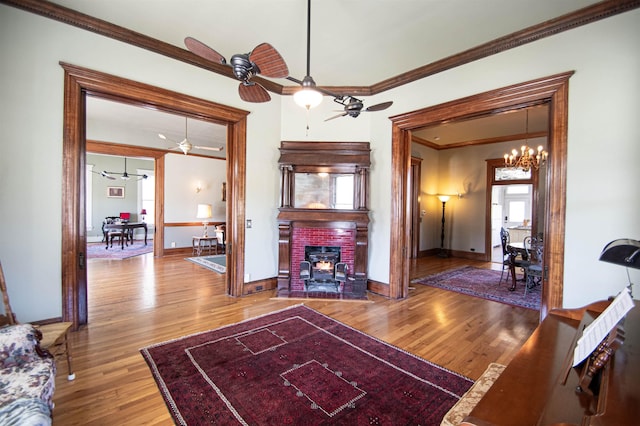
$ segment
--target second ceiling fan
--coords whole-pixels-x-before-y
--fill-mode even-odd
[[[185,138],[181,142],[173,141],[177,146],[169,148],[171,150],[175,150],[179,149],[186,155],[193,149],[199,149],[213,151],[221,151],[225,148],[223,146],[215,147],[203,146],[193,145],[188,139],[188,120],[185,116]],[[159,132],[158,137],[164,140],[172,141],[163,134]]]

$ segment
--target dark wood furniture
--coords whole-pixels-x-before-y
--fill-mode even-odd
[[[114,230],[122,230],[123,235],[120,239],[121,249],[124,249],[125,242],[129,241],[133,242],[133,231],[139,228],[143,228],[145,233],[144,244],[147,245],[148,228],[146,223],[142,222],[138,223],[122,223],[104,224],[103,229],[104,238],[106,242],[106,248],[109,249],[109,231]]]
[[[509,265],[512,281],[512,285],[508,290],[514,291],[516,288],[516,281],[517,281],[515,273],[516,268],[519,267],[525,268],[529,265],[528,261],[529,255],[524,243],[520,242],[513,243],[507,243],[507,250],[509,254]],[[526,286],[526,275],[523,279]],[[517,257],[520,256],[520,259]]]
[[[552,311],[539,326],[504,371],[462,424],[478,426],[497,425],[555,425],[612,426],[640,424],[640,306],[636,305],[627,315],[623,323],[624,341],[601,371],[601,377],[597,395],[576,391],[580,373],[579,368],[572,368],[573,349],[583,327],[605,309],[607,302],[599,302],[586,308],[558,310]]]

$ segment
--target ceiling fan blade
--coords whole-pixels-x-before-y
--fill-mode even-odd
[[[365,111],[367,111],[371,112],[380,111],[389,108],[393,103],[393,101],[390,101],[382,103],[366,108]]]
[[[249,59],[257,65],[260,70],[260,74],[272,78],[284,78],[288,76],[289,72],[285,61],[276,49],[268,43],[263,43],[254,48],[249,57]]]
[[[263,102],[267,102],[271,100],[269,93],[260,85],[256,83],[252,82],[246,83],[242,82],[244,83],[240,83],[238,91],[241,99],[247,102],[259,103]]]
[[[325,122],[336,118],[342,117],[348,115],[348,113],[347,112],[343,112],[343,113],[330,117],[324,120]]]
[[[116,180],[116,178],[108,174],[108,172],[104,171],[101,172],[95,171],[92,170],[93,173],[98,174],[101,176],[111,180]]]
[[[218,147],[200,146],[193,146],[193,148],[204,150],[217,151],[219,152],[223,150],[225,148],[222,146]]]
[[[226,64],[226,59],[221,55],[213,49],[201,42],[191,37],[186,37],[184,42],[188,50],[197,55],[210,61],[222,64]]]

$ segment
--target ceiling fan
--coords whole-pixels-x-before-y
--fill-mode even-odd
[[[175,150],[180,149],[186,156],[193,148],[198,149],[214,151],[221,151],[225,148],[222,146],[216,147],[202,146],[192,145],[188,139],[188,132],[187,123],[188,119],[185,116],[185,138],[181,142],[177,142],[173,141],[177,146],[169,148],[169,150]],[[160,133],[158,135],[160,139],[171,141],[171,139],[167,138],[164,134]]]
[[[147,179],[149,175],[143,174],[129,174],[127,171],[127,159],[128,158],[124,157],[124,161],[125,165],[124,168],[124,172],[120,173],[121,172],[116,172],[100,171],[102,172],[92,171],[92,172],[100,175],[110,180],[116,180],[116,177],[112,175],[120,175],[121,180],[128,180],[132,177],[138,177],[138,180]]]
[[[394,102],[388,101],[365,108],[362,100],[349,95],[342,96],[336,96],[333,101],[344,106],[344,111],[340,114],[328,118],[323,121],[327,121],[348,115],[354,118],[358,117],[361,112],[372,112],[384,110],[391,106]]]
[[[307,52],[306,75],[302,81],[290,76],[286,76],[285,78],[302,86],[304,88],[294,94],[295,101],[300,105],[308,109],[318,105],[322,98],[320,93],[323,93],[334,98],[334,102],[338,103],[344,106],[344,110],[341,114],[328,118],[325,121],[344,116],[358,117],[361,112],[372,112],[384,110],[391,106],[394,102],[390,101],[374,105],[365,109],[363,101],[350,95],[339,95],[318,87],[310,74],[310,38],[311,16],[311,0],[307,0],[308,11],[307,20]]]
[[[275,48],[267,43],[258,44],[251,52],[244,54],[236,54],[232,56],[229,65],[223,56],[208,46],[192,37],[186,37],[184,42],[188,50],[197,55],[210,61],[231,66],[234,74],[237,79],[241,81],[238,89],[240,97],[243,101],[257,103],[269,101],[271,98],[266,89],[258,83],[251,81],[251,78],[259,74],[272,78],[284,78],[288,76],[288,68],[283,58]]]

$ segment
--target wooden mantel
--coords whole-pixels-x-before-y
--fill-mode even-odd
[[[280,148],[281,194],[278,219],[279,239],[278,295],[283,295],[289,292],[296,270],[295,266],[302,259],[292,258],[294,243],[294,234],[310,239],[326,238],[330,241],[335,241],[342,234],[348,234],[350,241],[346,243],[353,252],[353,257],[350,274],[366,279],[368,259],[368,173],[370,165],[370,148],[368,142],[305,142],[283,141]],[[353,174],[353,209],[313,208],[306,206],[296,206],[295,173],[310,174],[324,173],[333,174]]]

